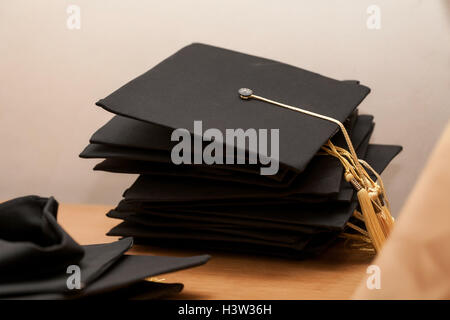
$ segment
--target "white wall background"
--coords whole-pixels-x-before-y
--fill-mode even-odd
[[[27,194],[54,195],[60,202],[71,202],[115,204],[120,200],[122,191],[132,183],[135,177],[91,171],[96,161],[78,159],[78,155],[94,131],[112,116],[93,104],[131,79],[147,70],[183,46],[193,42],[202,42],[282,61],[339,79],[357,79],[372,88],[372,92],[361,106],[361,112],[374,114],[377,125],[373,142],[404,145],[404,151],[383,175],[393,204],[394,212],[398,212],[450,115],[450,0],[421,0],[261,1],[220,1],[64,0],[1,0],[0,8],[0,200]],[[66,26],[67,6],[76,3],[81,9],[81,30],[69,30]],[[367,9],[373,3],[381,8],[381,30],[369,30],[366,25]]]

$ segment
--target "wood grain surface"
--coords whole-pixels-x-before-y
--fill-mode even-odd
[[[300,261],[269,257],[196,250],[184,250],[164,249],[147,246],[136,246],[128,253],[135,254],[179,256],[186,256],[207,253],[213,257],[206,265],[169,274],[158,276],[168,283],[179,282],[185,285],[184,289],[177,299],[348,299],[366,275],[366,269],[373,257],[366,254],[344,248],[342,243],[338,243],[318,258]],[[110,207],[102,206],[67,204],[61,204],[58,215],[58,219],[61,224],[75,240],[82,244],[92,244],[116,241],[118,237],[110,237],[105,235],[108,230],[118,224],[119,220],[112,219],[105,216]]]

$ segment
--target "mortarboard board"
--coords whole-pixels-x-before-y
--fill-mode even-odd
[[[312,111],[325,114],[344,122],[369,92],[368,88],[359,84],[344,82],[325,77],[315,73],[274,61],[202,44],[192,44],[182,49],[153,68],[96,103],[100,106],[113,113],[171,128],[185,128],[193,134],[193,120],[202,120],[204,128],[216,128],[224,132],[228,128],[282,128],[280,140],[280,162],[301,172],[320,148],[337,130],[338,126],[303,115],[292,116],[290,112],[272,108],[258,101],[244,102],[235,94],[239,88],[251,85],[253,89],[263,92],[275,99],[285,101],[294,101],[299,105],[309,106]]]

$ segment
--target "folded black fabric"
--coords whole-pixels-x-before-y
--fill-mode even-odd
[[[331,205],[327,203],[321,204],[292,204],[280,205],[276,204],[270,205],[251,205],[202,207],[178,210],[169,209],[161,210],[137,210],[131,212],[143,213],[152,212],[167,213],[168,218],[173,211],[179,214],[187,213],[213,217],[217,216],[224,217],[222,216],[233,217],[238,221],[242,218],[267,221],[273,221],[295,225],[304,225],[337,229],[342,229],[345,224],[348,220],[356,207],[355,201],[348,203],[338,203]],[[117,211],[122,211],[119,207]]]
[[[84,249],[80,246],[57,224],[56,219],[58,204],[54,198],[42,198],[35,196],[28,196],[15,199],[0,204],[0,281],[13,278],[15,273],[25,273],[29,275],[41,274],[64,269],[69,265],[80,261],[85,254]],[[0,295],[4,291],[0,289]]]
[[[153,124],[119,116],[116,116],[94,133],[90,140],[93,145],[86,148],[79,156],[87,158],[103,157],[108,159],[96,166],[94,170],[101,170],[126,173],[140,173],[169,175],[171,174],[197,176],[201,174],[204,179],[206,174],[211,178],[217,178],[246,183],[267,185],[276,187],[280,185],[289,185],[293,172],[283,184],[272,176],[262,176],[258,174],[242,176],[238,174],[233,174],[233,171],[241,171],[240,167],[234,166],[213,166],[198,165],[192,166],[178,166],[171,164],[169,153],[175,143],[171,141],[171,129]],[[349,133],[356,131],[352,135],[355,145],[359,145],[360,141],[367,132],[373,117],[369,116],[358,116],[356,111],[344,122]],[[150,160],[154,154],[165,155],[168,166],[161,163],[150,163],[139,159]],[[339,146],[344,143],[342,135],[338,134],[335,141]],[[124,148],[122,153],[107,153],[117,149],[118,146]],[[276,176],[281,177],[287,169],[282,166],[282,172]],[[140,153],[133,154],[133,149],[140,149]],[[100,147],[95,145],[105,145],[113,148]]]
[[[206,241],[197,239],[176,239],[151,237],[145,236],[136,238],[136,243],[166,248],[186,248],[190,249],[195,248],[200,248],[203,250],[222,251],[237,254],[244,254],[247,258],[249,254],[279,257],[294,259],[304,259],[319,255],[325,251],[337,238],[340,233],[334,232],[328,232],[321,235],[322,236],[313,237],[304,245],[298,247],[288,246],[278,246],[274,244],[265,245],[245,242],[241,242],[237,245],[230,245],[229,241],[211,240]]]
[[[192,206],[188,208],[184,206],[160,208],[152,208],[151,202],[137,200],[138,207],[124,203],[107,215],[126,221],[111,230],[108,235],[121,236],[133,235],[141,242],[162,245],[166,240],[168,245],[176,240],[204,248],[219,249],[223,250],[224,244],[228,244],[227,250],[231,251],[254,252],[263,252],[267,254],[287,256],[293,258],[305,258],[323,251],[344,228],[357,206],[355,200],[349,204],[336,202],[315,203],[281,203],[276,201],[272,204],[261,204],[255,203],[221,206],[223,205],[204,206]],[[371,162],[376,171],[381,173],[389,163],[401,150],[399,146],[370,145],[367,154],[367,160]],[[311,243],[320,243],[320,246],[307,245]],[[351,188],[347,187],[353,197],[354,193]],[[247,246],[241,247],[242,243]]]
[[[251,188],[245,185],[227,182],[211,181],[207,183],[202,179],[197,179],[182,177],[164,176],[153,176],[141,175],[136,181],[123,195],[126,200],[136,200],[150,202],[163,202],[167,203],[182,202],[195,202],[219,200],[226,200],[256,198],[279,198],[301,194],[305,194],[309,196],[312,192],[308,187],[303,187],[304,183],[301,180],[290,187],[285,189],[277,189],[255,186]],[[372,162],[377,168],[382,166],[374,164],[382,159],[388,159],[382,163],[387,164],[398,152],[388,147],[385,152],[373,159],[364,158]],[[326,193],[327,187],[321,188],[323,193],[318,193],[325,195],[336,195],[340,190],[340,183],[334,188]],[[325,186],[329,182],[326,174],[322,179],[318,177],[310,183],[318,184]],[[342,171],[337,179],[342,180]]]
[[[326,193],[338,191],[343,169],[337,160],[331,157],[316,157],[301,176],[290,170],[283,168],[274,176],[260,176],[259,171],[253,172],[252,170],[242,171],[242,167],[236,166],[183,165],[178,166],[171,163],[169,144],[161,151],[162,146],[156,145],[153,149],[148,146],[155,145],[154,140],[162,139],[170,142],[170,129],[162,136],[160,126],[144,123],[131,119],[116,117],[95,134],[90,141],[95,143],[87,146],[80,156],[84,158],[106,158],[106,160],[98,164],[94,169],[114,172],[183,177],[208,179],[258,185],[270,187],[286,188],[297,180],[297,189],[301,183],[302,191],[306,193]],[[350,131],[355,148],[359,148],[373,129],[373,116],[368,115],[354,116]],[[342,135],[338,134],[333,140],[337,146],[345,146],[345,141]],[[317,185],[317,181],[323,181],[321,185]],[[114,139],[120,141],[114,144]],[[322,177],[328,177],[324,182]],[[151,135],[154,130],[156,135]],[[142,136],[139,140],[137,136]]]
[[[56,221],[58,204],[54,198],[43,198],[36,196],[26,196],[0,204],[0,298],[44,298],[71,299],[112,292],[135,284],[142,281],[148,277],[203,264],[209,259],[207,255],[183,258],[150,256],[138,256],[124,255],[131,247],[133,243],[133,238],[127,238],[111,243],[81,246],[70,237]],[[80,272],[80,288],[73,290],[68,287],[67,282],[70,275],[67,269],[72,266],[78,267]],[[156,287],[152,287],[153,295],[157,296]],[[145,285],[136,285],[135,289],[139,288],[144,289]]]
[[[89,142],[93,144],[99,144],[111,146],[130,148],[170,152],[177,142],[171,141],[171,136],[173,129],[166,127],[121,116],[115,116],[95,132],[90,139]],[[347,118],[344,124],[349,132],[351,132],[358,120],[363,121],[372,121],[374,117],[365,115],[361,116],[355,111]],[[360,129],[364,129],[360,125]]]
[[[80,260],[69,264],[63,265],[64,269],[57,272],[53,272],[44,276],[35,277],[31,277],[26,273],[16,274],[16,280],[12,282],[8,280],[0,284],[0,296],[11,296],[28,294],[59,292],[69,294],[71,290],[68,289],[66,282],[69,276],[66,269],[71,265],[76,265],[80,267],[81,273],[81,283],[82,287],[86,287],[92,284],[102,273],[113,265],[116,261],[122,257],[125,252],[131,248],[133,242],[131,238],[127,238],[110,244],[106,244],[86,246],[81,247],[84,251],[84,257]],[[14,265],[14,261],[10,264]]]
[[[132,287],[141,284],[147,278],[184,269],[201,265],[207,262],[211,258],[207,255],[180,258],[178,257],[150,256],[143,256],[123,255],[113,266],[107,270],[91,285],[80,291],[76,291],[70,294],[58,293],[21,296],[16,296],[13,298],[40,299],[74,299],[94,297],[99,296],[103,298],[103,294],[112,295],[118,291],[121,298],[135,298],[138,293],[143,299],[146,293],[142,291],[142,287],[136,294],[136,287]],[[167,291],[164,285],[173,286],[172,284],[153,285],[149,297],[160,297],[161,293],[158,294],[157,290]],[[182,288],[182,284],[177,284],[166,293],[180,292]],[[127,293],[130,288],[131,292]]]
[[[112,291],[100,291],[87,294],[88,291],[92,291],[89,288],[82,294],[71,296],[56,293],[15,296],[8,299],[12,300],[58,300],[81,299],[87,299],[91,300],[95,299],[108,300],[145,300],[167,298],[179,293],[183,288],[183,284],[179,283],[163,283],[143,280],[129,285],[123,288],[118,288]]]
[[[128,212],[112,210],[107,213],[108,217],[119,219],[144,225],[148,225],[156,227],[169,227],[195,229],[211,229],[216,228],[227,229],[246,228],[252,230],[265,230],[267,229],[281,231],[290,231],[302,233],[308,233],[312,234],[321,231],[320,228],[297,224],[280,222],[261,219],[257,219],[242,217],[236,218],[235,216],[210,213],[206,214],[186,211],[182,212],[172,211],[155,211],[147,210]]]

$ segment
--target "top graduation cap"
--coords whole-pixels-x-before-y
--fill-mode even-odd
[[[186,128],[193,134],[193,121],[202,120],[204,128],[217,128],[223,132],[227,129],[280,129],[279,154],[280,164],[301,172],[324,143],[337,132],[338,126],[333,123],[280,108],[274,108],[258,100],[243,101],[237,93],[238,89],[249,87],[278,101],[300,106],[312,112],[322,114],[344,122],[370,91],[370,89],[356,82],[339,81],[283,63],[202,44],[192,44],[183,48],[145,73],[128,83],[97,103],[101,107],[116,114],[172,128]]]

